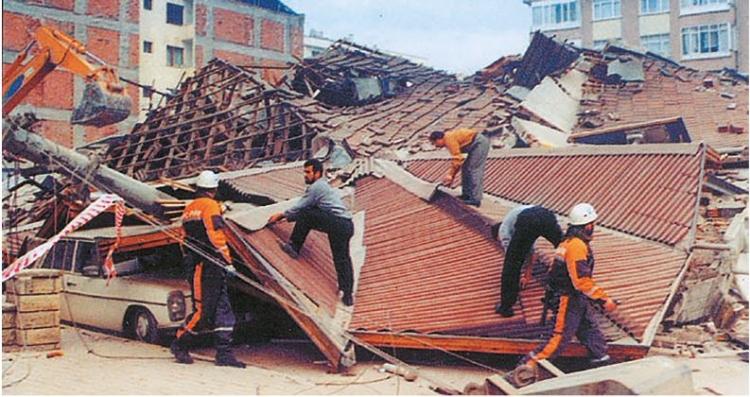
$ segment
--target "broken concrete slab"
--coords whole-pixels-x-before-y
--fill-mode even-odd
[[[608,394],[681,395],[693,394],[694,390],[691,369],[683,363],[666,357],[649,357],[644,359],[572,373],[538,382],[517,390],[519,394],[577,394],[581,395],[590,394],[597,395]]]

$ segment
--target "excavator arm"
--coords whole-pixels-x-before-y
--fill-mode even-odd
[[[8,115],[28,94],[36,86],[51,72],[59,66],[83,77],[86,83],[81,104],[74,109],[71,119],[72,124],[102,126],[116,123],[128,117],[132,106],[130,98],[125,94],[115,69],[107,65],[95,67],[85,59],[87,55],[94,58],[91,54],[87,53],[83,44],[60,31],[42,26],[35,33],[35,40],[28,44],[19,54],[3,77],[3,116]]]

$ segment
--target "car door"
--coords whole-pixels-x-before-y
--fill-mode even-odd
[[[95,242],[86,241],[76,241],[72,269],[65,273],[64,286],[71,316],[70,321],[108,330],[119,331],[122,325],[123,302],[110,299],[108,290],[107,279],[102,275],[101,262],[97,254]]]

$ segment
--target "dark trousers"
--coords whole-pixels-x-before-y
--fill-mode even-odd
[[[317,208],[310,208],[301,211],[297,216],[290,240],[291,245],[299,253],[311,229],[317,230],[327,234],[337,276],[338,285],[345,295],[351,295],[353,287],[353,269],[349,249],[349,245],[354,229],[351,219],[339,217]]]
[[[226,278],[222,271],[214,264],[199,262],[195,266],[188,279],[191,285],[193,307],[193,311],[185,320],[186,324],[177,331],[177,342],[187,347],[198,334],[213,333],[215,346],[218,354],[226,353],[230,349],[232,332],[236,321],[230,302],[227,290]]]
[[[563,235],[554,213],[542,207],[536,206],[524,210],[517,216],[513,235],[506,249],[502,271],[501,292],[501,307],[510,308],[514,305],[518,298],[520,278],[522,267],[538,237],[542,236],[555,246],[559,245]]]
[[[591,358],[603,358],[607,353],[607,345],[604,337],[597,325],[592,304],[589,299],[579,293],[574,294],[560,296],[560,301],[555,319],[555,325],[552,334],[548,340],[540,345],[531,352],[526,362],[537,362],[544,359],[553,359],[568,345],[574,334],[587,349]]]

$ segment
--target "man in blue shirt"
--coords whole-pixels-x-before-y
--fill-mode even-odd
[[[297,258],[310,230],[318,230],[327,234],[337,275],[339,289],[343,292],[342,301],[346,306],[351,306],[353,302],[352,292],[353,286],[353,272],[349,249],[349,244],[354,229],[351,214],[344,204],[338,192],[330,186],[323,176],[323,165],[318,159],[310,159],[303,164],[305,182],[308,186],[304,194],[294,206],[282,212],[271,215],[268,222],[273,223],[285,219],[295,223],[289,242],[282,244],[282,249],[293,258]]]

